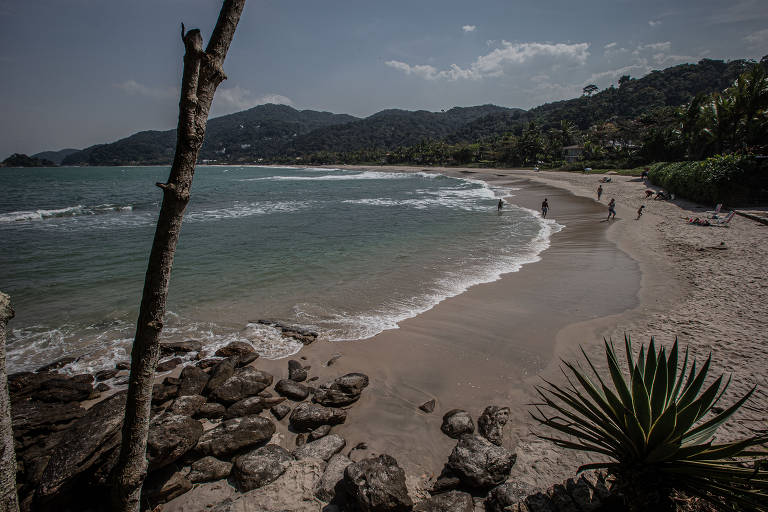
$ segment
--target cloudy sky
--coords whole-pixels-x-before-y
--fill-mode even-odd
[[[759,58],[768,52],[768,0],[477,0],[473,2],[448,0],[248,0],[224,69],[230,78],[218,88],[212,115],[236,112],[265,102],[284,103],[294,107],[366,116],[386,108],[437,110],[490,103],[526,109],[548,101],[577,97],[588,82],[606,88],[625,73],[637,78],[652,70],[701,59]],[[32,153],[113,141],[143,129],[175,128],[183,46],[179,38],[180,23],[201,29],[207,41],[220,7],[219,0],[0,0],[0,160],[14,152]]]

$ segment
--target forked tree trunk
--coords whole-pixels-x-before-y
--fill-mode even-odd
[[[18,512],[19,508],[16,486],[16,473],[17,467],[15,453],[9,393],[7,378],[5,345],[6,341],[6,329],[8,321],[14,317],[14,313],[9,296],[0,292],[0,512]]]
[[[147,468],[146,447],[150,418],[153,381],[159,354],[159,339],[163,326],[168,288],[175,251],[185,210],[190,198],[190,190],[199,151],[203,142],[210,108],[216,88],[225,78],[222,66],[246,0],[225,0],[207,48],[203,51],[203,41],[199,30],[195,29],[182,34],[185,50],[176,150],[168,182],[156,184],[163,190],[163,199],[148,265],[131,358],[131,368],[120,455],[112,476],[112,510],[116,512],[137,512],[140,507],[140,495]]]

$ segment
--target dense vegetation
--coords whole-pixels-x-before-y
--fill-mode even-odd
[[[15,153],[3,161],[1,165],[7,167],[48,167],[56,165],[52,161],[44,159],[31,157],[24,154]]]
[[[70,155],[81,150],[78,149],[70,148],[66,148],[58,151],[46,151],[31,155],[32,158],[36,158],[48,160],[52,162],[57,165],[59,165],[62,163],[63,159]]]
[[[489,105],[452,109],[442,112],[386,110],[363,119],[323,112],[301,111],[283,105],[262,105],[246,111],[210,120],[200,160],[235,163],[383,163],[500,166],[543,165],[559,167],[565,164],[561,148],[578,143],[589,166],[632,167],[653,161],[678,159],[680,149],[668,140],[680,121],[680,105],[726,88],[751,65],[742,59],[728,62],[705,59],[696,64],[686,64],[651,73],[641,78],[622,77],[617,85],[598,92],[592,88],[579,98],[551,103],[526,111]],[[98,145],[65,157],[64,165],[158,164],[170,162],[175,141],[175,130],[161,132],[142,132],[110,144]]]

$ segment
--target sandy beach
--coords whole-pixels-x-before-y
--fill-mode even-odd
[[[371,385],[350,411],[346,424],[333,428],[352,446],[364,441],[368,448],[353,452],[353,460],[385,452],[395,457],[406,472],[411,490],[416,494],[439,474],[455,442],[439,432],[442,415],[455,407],[467,410],[476,418],[488,404],[510,406],[512,413],[503,444],[517,451],[518,458],[511,478],[531,488],[545,488],[574,475],[579,465],[591,460],[538,439],[533,432],[538,429],[528,412],[541,377],[560,379],[559,358],[577,359],[580,344],[600,366],[603,337],[620,341],[627,332],[637,344],[655,336],[657,341],[670,346],[676,337],[700,360],[713,353],[713,376],[731,372],[734,378],[724,401],[729,404],[755,384],[758,390],[740,413],[720,432],[723,438],[737,437],[768,422],[768,349],[762,325],[767,312],[768,292],[764,284],[768,227],[738,216],[726,228],[691,226],[684,218],[701,215],[705,207],[682,201],[644,201],[646,185],[638,178],[615,176],[604,187],[602,202],[597,202],[595,192],[601,175],[513,170],[391,168],[398,171],[425,171],[487,180],[496,185],[519,188],[508,201],[536,210],[545,196],[551,205],[549,216],[567,227],[555,235],[540,260],[491,283],[479,285],[371,339],[354,342],[318,342],[297,353],[323,381],[353,371],[370,375]],[[187,510],[191,500],[221,499],[221,494],[194,490],[167,504],[165,510]],[[287,361],[258,360],[255,365],[280,377],[287,376]],[[293,447],[295,435],[279,422],[280,444]],[[608,199],[617,199],[617,220],[606,221]],[[417,407],[431,399],[437,400],[435,410],[428,415]],[[645,215],[635,221],[639,204],[646,204]]]

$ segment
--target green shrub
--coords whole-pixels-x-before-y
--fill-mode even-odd
[[[674,489],[721,505],[737,506],[744,510],[764,510],[768,500],[768,471],[761,470],[755,457],[768,455],[767,451],[751,451],[752,446],[768,443],[768,435],[756,436],[736,442],[714,444],[714,436],[718,428],[748,400],[754,388],[735,403],[716,412],[714,408],[728,387],[730,377],[725,383],[722,375],[705,388],[704,384],[710,367],[711,355],[697,373],[695,359],[686,378],[688,349],[679,372],[677,340],[667,356],[665,347],[657,351],[652,337],[646,356],[643,345],[635,361],[630,340],[625,336],[628,377],[623,376],[612,343],[604,342],[610,380],[603,379],[583,351],[584,356],[595,377],[591,378],[580,366],[566,362],[568,387],[550,383],[536,388],[544,403],[537,405],[553,410],[556,415],[548,416],[538,407],[533,417],[542,424],[569,437],[539,436],[562,447],[599,454],[611,460],[583,466],[578,470],[605,468],[617,476],[617,491],[625,498],[628,510],[661,510],[670,506],[669,496]]]

